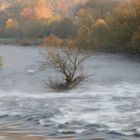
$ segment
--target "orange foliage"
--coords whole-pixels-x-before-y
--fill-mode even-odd
[[[47,46],[49,55],[56,54],[54,55],[58,54],[60,49],[63,49],[64,51],[69,53],[70,50],[74,48],[75,45],[73,40],[70,40],[68,39],[65,41],[61,39],[56,36],[52,35],[48,36],[48,37],[44,39],[44,45]]]
[[[40,18],[49,19],[53,17],[51,7],[48,3],[47,5],[45,0],[39,0],[37,6],[35,8],[35,16],[36,14],[37,18]]]
[[[139,41],[140,43],[140,27],[138,31],[137,29],[137,31],[133,33],[132,40],[133,41]]]
[[[27,7],[23,8],[20,14],[22,15],[20,16],[29,17],[33,16],[33,10],[30,8],[25,8]]]
[[[9,18],[6,22],[6,28],[13,28],[14,26],[14,22],[12,18]]]
[[[131,4],[136,6],[140,6],[140,1],[138,0],[130,0]]]
[[[102,30],[107,27],[108,27],[108,26],[107,22],[103,19],[98,19],[95,23],[92,28],[94,29],[92,30],[95,30],[99,28]]]
[[[5,2],[5,3],[0,2],[0,10],[4,10],[9,7],[9,4]]]
[[[74,47],[74,41],[72,40],[67,40],[66,45],[67,43],[67,48],[69,49],[73,49]]]
[[[52,35],[48,36],[48,37],[44,39],[44,44],[48,47],[59,47],[63,46],[64,42],[63,40],[53,35]]]
[[[134,18],[137,22],[138,21],[137,19],[139,19],[140,15],[140,4],[139,0],[130,0],[130,3],[128,3],[124,5],[120,5],[116,7],[113,11],[113,15],[115,18],[116,19],[120,22],[122,23],[127,20],[133,19],[134,21]]]

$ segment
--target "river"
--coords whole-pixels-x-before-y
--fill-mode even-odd
[[[3,67],[0,71],[0,130],[7,130],[11,132],[22,133],[30,133],[32,135],[54,138],[55,137],[74,137],[81,140],[89,140],[93,138],[103,137],[108,140],[120,140],[124,139],[131,140],[140,140],[140,60],[137,58],[130,58],[125,56],[114,54],[98,54],[91,57],[87,62],[84,70],[86,74],[93,75],[72,90],[65,92],[55,92],[46,86],[45,83],[48,79],[49,76],[55,78],[57,75],[53,69],[51,69],[49,64],[46,69],[42,69],[42,63],[44,60],[41,47],[30,47],[12,46],[0,45],[0,57],[2,55]]]

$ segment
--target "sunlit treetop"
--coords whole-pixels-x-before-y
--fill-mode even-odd
[[[39,0],[37,6],[35,8],[35,14],[37,17],[38,18],[45,18],[49,19],[53,17],[51,6],[48,2],[47,4],[45,0]]]
[[[5,2],[1,3],[3,2],[0,2],[0,11],[4,10],[9,7],[9,3]]]

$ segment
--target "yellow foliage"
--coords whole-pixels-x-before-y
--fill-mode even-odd
[[[53,35],[52,35],[48,36],[48,37],[44,39],[44,45],[48,47],[59,47],[63,46],[64,42],[63,40]]]
[[[132,37],[132,41],[139,41],[140,43],[140,30],[139,30],[135,32],[134,32]]]
[[[121,5],[115,8],[114,11],[114,16],[118,18],[124,18],[135,17],[139,15],[140,15],[140,3],[135,3],[135,1],[133,0],[134,1],[131,0],[131,3],[126,5]]]
[[[9,7],[9,3],[5,2],[4,3],[0,2],[0,11],[2,11]]]
[[[108,25],[106,21],[103,19],[98,19],[94,25],[94,26],[98,27],[99,26],[107,26]]]
[[[61,39],[56,36],[52,35],[48,36],[48,37],[44,39],[44,45],[49,49],[47,50],[49,55],[52,57],[52,55],[55,56],[59,55],[62,50],[66,53],[69,53],[73,48],[74,50],[75,43],[74,41],[70,39],[64,40]]]
[[[78,33],[78,36],[77,36],[79,40],[82,40],[80,41],[85,40],[86,34],[87,36],[87,31],[85,27],[81,27]]]
[[[11,18],[9,18],[6,22],[6,28],[13,28],[14,26],[14,20]]]
[[[118,6],[120,7],[116,7],[114,10],[114,11],[115,16],[122,17],[120,16],[124,17],[128,16],[128,12],[127,7],[123,6]]]
[[[74,48],[74,41],[72,40],[67,40],[66,45],[68,49],[70,49]]]
[[[25,8],[22,9],[20,15],[26,17],[32,17],[33,15],[33,9],[25,7]]]
[[[85,25],[86,26],[91,27],[92,25],[95,21],[97,15],[96,14],[95,10],[91,8],[86,8],[88,9],[81,9],[78,14],[78,21],[81,25]]]

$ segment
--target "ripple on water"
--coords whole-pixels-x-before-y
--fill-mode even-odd
[[[16,91],[4,93],[2,90],[0,93],[0,101],[1,99],[0,106],[1,104],[0,113],[0,120],[4,122],[4,121],[8,121],[13,120],[13,121],[20,120],[31,122],[33,126],[41,126],[42,128],[47,127],[49,135],[52,131],[54,133],[51,135],[56,135],[61,134],[65,135],[88,134],[99,131],[104,131],[112,133],[117,133],[125,135],[136,135],[140,134],[140,123],[139,119],[140,113],[140,94],[139,96],[140,90],[140,85],[138,84],[121,83],[120,85],[104,86],[97,85],[91,86],[89,84],[89,88],[88,92],[86,88],[73,90],[67,93],[50,93],[44,94],[46,93],[24,93]]]

